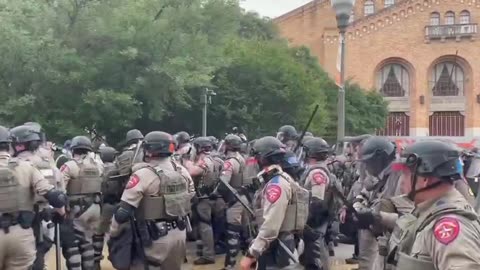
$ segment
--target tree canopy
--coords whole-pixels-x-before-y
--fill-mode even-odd
[[[335,136],[336,86],[306,48],[289,47],[281,38],[272,22],[253,13],[244,12],[235,0],[48,0],[26,0],[18,1],[0,0],[0,90],[4,97],[0,101],[0,124],[12,127],[27,121],[40,122],[51,139],[60,141],[93,129],[113,143],[120,141],[126,130],[135,127],[144,131],[161,130],[172,132],[183,130],[198,134],[201,129],[201,94],[207,86],[217,91],[209,107],[209,134],[220,135],[239,125],[251,136],[271,134],[282,124],[293,124],[300,129],[305,123],[313,107],[318,103],[321,107],[312,126],[312,131],[319,135]],[[347,91],[347,133],[370,132],[385,125],[386,108],[381,97],[374,92],[366,92],[353,84]]]

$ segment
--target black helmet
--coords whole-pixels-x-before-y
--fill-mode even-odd
[[[107,146],[103,147],[102,146],[99,150],[101,160],[104,162],[112,162],[114,161],[117,154],[118,153],[115,148]]]
[[[142,133],[142,132],[137,129],[131,129],[133,130],[129,130],[126,134],[126,139],[127,144],[132,143],[135,141],[140,140],[142,140],[144,137]]]
[[[41,141],[41,138],[39,132],[35,126],[27,125],[21,125],[23,126],[18,126],[11,129],[10,132],[12,135],[15,141],[15,143],[25,143],[35,141]]]
[[[423,141],[417,142],[407,147],[402,153],[402,161],[417,175],[424,177],[433,176],[441,179],[452,180],[456,180],[461,178],[462,171],[462,165],[460,159],[460,152],[458,148],[451,144],[445,142],[434,140],[427,140]]]
[[[205,152],[209,152],[213,150],[213,144],[212,140],[208,137],[199,137],[194,140],[193,144],[198,153]]]
[[[303,146],[307,157],[317,158],[318,157],[322,154],[327,154],[331,151],[330,147],[327,142],[323,139],[318,137],[314,137],[309,139],[304,142]]]
[[[85,150],[89,151],[93,151],[93,149],[91,141],[88,137],[84,136],[77,136],[73,138],[71,142],[70,149],[73,151],[82,149]]]
[[[227,151],[238,151],[241,149],[243,141],[242,140],[239,136],[232,134],[228,134],[230,135],[227,135],[224,141],[225,146]]]
[[[360,152],[360,160],[365,162],[367,171],[374,176],[378,176],[384,169],[388,167],[395,158],[395,152],[396,148],[394,143],[386,138],[382,137],[374,136],[365,140],[361,147]]]
[[[217,148],[219,141],[215,136],[208,136],[208,137],[211,141],[214,148]]]
[[[261,165],[280,164],[286,151],[285,145],[276,138],[274,137],[268,136],[260,139],[256,140],[253,146],[252,151],[254,155]],[[278,159],[272,158],[278,156]]]
[[[181,144],[187,143],[190,142],[191,138],[189,134],[187,132],[183,131],[179,132],[174,135],[175,140],[177,144],[177,146]]]
[[[295,139],[297,135],[297,131],[296,130],[293,126],[289,125],[285,125],[281,127],[280,127],[277,134],[277,139],[278,139],[283,142]]]
[[[12,142],[12,138],[9,130],[6,128],[2,126],[0,126],[0,143],[10,143]]]
[[[161,156],[168,156],[172,155],[175,151],[175,142],[173,136],[168,133],[159,131],[152,131],[145,136],[144,141],[144,151],[154,155],[158,154]]]

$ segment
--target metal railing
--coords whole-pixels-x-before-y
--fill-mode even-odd
[[[449,38],[466,37],[471,36],[477,33],[477,23],[471,23],[469,24],[465,24],[443,25],[430,25],[425,27],[425,33],[426,37],[431,38]]]

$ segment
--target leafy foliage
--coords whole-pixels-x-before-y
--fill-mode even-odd
[[[272,22],[253,13],[244,13],[235,0],[101,0],[26,0],[18,1],[0,0],[0,91],[3,95],[0,101],[0,124],[10,126],[29,121],[39,121],[53,140],[63,140],[92,129],[106,136],[112,144],[121,140],[125,131],[135,126],[145,131],[157,129],[173,132],[180,130],[198,133],[201,128],[202,93],[207,86],[218,92],[209,106],[209,133],[219,136],[234,126],[242,126],[252,136],[271,134],[282,124],[304,125],[314,105],[319,103],[321,108],[311,128],[316,134],[326,135],[334,133],[335,108],[332,104],[336,87],[306,48],[290,48],[279,36]],[[386,110],[381,98],[372,93],[365,93],[356,87],[352,94],[352,104],[347,107],[347,131],[356,132],[383,126],[384,114],[367,113],[373,103]]]

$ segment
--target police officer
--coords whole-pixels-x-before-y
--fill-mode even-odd
[[[226,269],[233,269],[236,263],[236,257],[238,254],[240,247],[240,237],[243,230],[242,219],[245,216],[243,207],[240,202],[236,201],[228,191],[222,191],[222,195],[228,206],[226,211],[227,227],[227,252],[224,265]],[[236,135],[231,134],[226,136],[224,143],[226,159],[220,177],[222,181],[230,184],[233,188],[238,189],[242,188],[245,185],[252,184],[250,183],[245,183],[244,180],[243,174],[245,167],[245,161],[243,157],[239,152],[242,144],[241,138]],[[246,199],[245,195],[241,196],[245,201]]]
[[[198,230],[197,234],[200,239],[197,240],[197,254],[199,257],[194,262],[195,265],[215,264],[215,258],[214,239],[212,225],[212,218],[214,203],[215,202],[210,200],[210,197],[213,192],[218,180],[219,172],[219,167],[216,168],[213,160],[210,154],[213,148],[213,144],[211,139],[207,137],[199,137],[194,140],[193,144],[196,150],[195,160],[193,161],[186,160],[184,164],[194,182],[196,191],[196,201],[193,206],[195,215],[198,222],[196,229]]]
[[[118,153],[115,148],[107,146],[99,148],[100,156],[103,162],[103,178],[102,189],[103,203],[101,211],[101,220],[98,228],[92,238],[95,258],[95,268],[100,270],[100,263],[103,258],[103,251],[105,234],[109,231],[111,221],[115,207],[120,202],[120,198],[124,188],[124,186],[119,178],[111,178],[118,174],[118,169],[114,161]]]
[[[389,263],[395,264],[397,270],[416,269],[435,269],[439,270],[456,269],[480,269],[480,225],[479,218],[465,198],[454,186],[454,181],[461,181],[461,166],[457,149],[447,143],[432,140],[418,142],[406,148],[402,153],[403,168],[401,177],[402,189],[408,194],[408,198],[414,202],[415,208],[411,215],[402,216],[396,223],[400,227],[392,237],[389,257]]]
[[[60,171],[52,165],[51,160],[46,156],[38,153],[42,140],[40,135],[41,127],[30,125],[21,125],[10,130],[11,134],[15,137],[14,148],[14,156],[20,160],[28,161],[41,172],[44,178],[52,185],[62,191],[64,188]],[[37,216],[34,228],[34,232],[36,239],[36,246],[37,254],[33,269],[35,270],[39,269],[40,270],[44,269],[45,259],[44,261],[45,255],[51,248],[54,239],[49,239],[47,235],[52,235],[51,230],[47,228],[47,225],[50,220],[50,215],[51,209],[46,199],[39,197],[36,204],[35,209]]]
[[[294,126],[289,125],[285,125],[281,127],[280,127],[277,133],[277,139],[279,139],[282,143],[286,145],[287,150],[294,151],[297,145],[297,141],[296,141],[298,134],[297,135],[297,131]]]
[[[191,138],[189,134],[188,133],[184,131],[180,131],[174,135],[174,138],[176,142],[176,151],[175,155],[179,157],[180,160],[185,159],[190,159],[189,155],[191,154],[192,146],[190,142],[191,142]]]
[[[277,239],[282,241],[294,256],[298,257],[294,237],[294,233],[304,229],[308,214],[309,192],[301,187],[287,174],[282,169],[280,165],[284,159],[285,149],[283,144],[277,139],[273,137],[265,137],[256,141],[253,147],[253,150],[262,170],[259,174],[260,180],[263,184],[262,188],[257,193],[254,202],[254,209],[256,217],[256,221],[259,227],[258,234],[251,244],[246,254],[241,260],[240,265],[242,270],[250,269],[253,263],[257,262],[258,269],[296,269],[300,266],[293,262],[287,254],[279,245]]]
[[[393,162],[396,157],[396,148],[394,144],[386,138],[382,137],[369,137],[362,145],[360,151],[360,159],[364,164],[369,176],[364,181],[364,190],[362,191],[363,201],[355,204],[357,210],[356,217],[359,219],[358,226],[361,230],[359,232],[359,269],[364,270],[382,266],[376,265],[382,262],[376,259],[378,255],[379,249],[377,238],[382,244],[386,242],[384,233],[386,229],[390,229],[391,225],[390,218],[392,213],[394,219],[399,216],[395,212],[393,207],[387,207],[392,205],[388,200],[395,196],[400,195],[400,191],[398,187],[398,180],[401,174],[392,169]]]
[[[10,132],[4,127],[0,126],[0,228],[0,269],[32,269],[33,264],[36,257],[35,246],[35,237],[32,229],[32,225],[34,218],[34,207],[36,196],[42,197],[48,203],[55,208],[57,215],[57,221],[65,214],[64,206],[66,202],[66,198],[65,194],[57,189],[44,178],[41,172],[33,166],[30,162],[10,157],[9,153],[11,140]]]
[[[91,140],[84,136],[77,136],[72,139],[71,150],[72,148],[73,159],[65,163],[60,169],[62,173],[69,199],[68,219],[70,222],[61,227],[63,250],[69,269],[78,269],[80,263],[83,269],[92,269],[94,266],[94,252],[92,236],[98,228],[101,216],[101,191],[103,167],[97,163],[89,154],[93,150]],[[78,255],[80,253],[80,261]],[[72,239],[72,232],[74,236]]]
[[[144,269],[147,263],[149,269],[159,269],[180,270],[185,257],[186,241],[185,218],[190,211],[190,201],[192,196],[187,188],[191,178],[186,169],[178,163],[171,157],[175,150],[175,141],[170,134],[154,130],[146,135],[144,141],[144,162],[134,166],[132,175],[124,191],[118,208],[112,220],[111,233],[112,237],[118,236],[121,232],[121,225],[127,225],[133,215],[145,221],[148,226],[148,236],[151,240],[150,243],[143,243],[144,261],[134,261],[133,266],[126,265],[121,268],[128,269]]]
[[[329,223],[329,219],[333,217],[334,213],[332,211],[334,198],[330,187],[335,184],[335,178],[330,172],[327,166],[327,159],[329,155],[330,148],[326,141],[320,138],[313,138],[304,143],[304,149],[306,157],[305,163],[308,167],[302,177],[302,182],[305,188],[311,191],[312,197],[310,205],[310,215],[307,223],[309,226],[304,235],[305,251],[302,256],[305,269],[312,270],[326,270],[330,269],[329,262],[329,256],[328,251],[325,245],[325,237]]]
[[[130,175],[131,171],[132,164],[142,162],[143,158],[143,151],[137,151],[140,142],[144,137],[142,133],[137,129],[132,129],[126,133],[125,141],[127,142],[125,147],[123,148],[122,153],[117,156],[116,162],[120,175]],[[135,157],[135,153],[139,153],[136,155]]]

